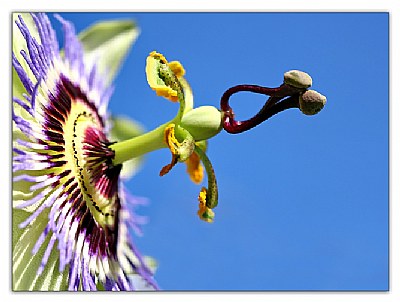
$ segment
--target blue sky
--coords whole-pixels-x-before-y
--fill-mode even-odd
[[[160,286],[166,290],[388,290],[388,13],[109,13],[93,14],[64,13],[60,15],[73,22],[78,32],[98,20],[124,18],[135,19],[142,30],[115,82],[115,91],[110,104],[111,113],[127,115],[139,121],[148,131],[171,119],[176,113],[177,105],[159,97],[148,87],[144,72],[146,55],[153,50],[161,52],[170,60],[180,60],[187,72],[186,77],[193,89],[196,105],[219,105],[220,96],[231,86],[246,83],[275,87],[281,84],[284,72],[293,69],[306,70],[313,78],[313,88],[327,96],[327,105],[319,115],[308,117],[293,109],[283,112],[251,131],[237,135],[222,133],[210,141],[208,153],[217,175],[220,196],[214,224],[206,224],[196,216],[198,187],[190,182],[182,164],[160,179],[158,172],[171,158],[165,149],[147,155],[143,168],[128,184],[131,193],[149,198],[150,204],[138,210],[151,220],[144,227],[144,237],[134,239],[142,252],[154,257],[160,263],[156,276]],[[242,93],[231,100],[239,119],[249,118],[263,105],[264,97]],[[60,27],[55,20],[54,24],[60,34]]]

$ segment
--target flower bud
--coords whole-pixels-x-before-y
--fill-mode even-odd
[[[188,131],[189,131],[196,141],[205,140],[210,138],[214,136],[220,132],[222,128],[222,113],[216,108],[212,106],[202,106],[189,111],[183,115],[180,125],[181,126]]]
[[[284,74],[284,83],[288,85],[292,86],[296,88],[305,89],[311,86],[312,84],[312,78],[307,73],[297,70],[292,70],[285,73]]]
[[[314,90],[307,90],[307,91],[300,95],[299,99],[300,109],[304,114],[309,115],[313,115],[318,113],[324,106],[326,102],[326,97],[323,95]]]

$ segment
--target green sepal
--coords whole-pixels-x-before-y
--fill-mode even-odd
[[[23,210],[13,209],[12,226],[12,245],[13,249],[12,286],[12,291],[64,291],[68,290],[68,282],[69,266],[65,267],[64,272],[59,272],[59,252],[57,248],[57,243],[55,243],[47,262],[41,275],[37,275],[37,271],[39,267],[51,236],[51,231],[36,254],[32,254],[32,250],[47,224],[49,209],[42,212],[36,219],[34,223],[23,229],[19,228],[19,224],[27,219],[32,214]]]
[[[23,94],[27,92],[16,72],[13,66],[12,71],[12,93],[13,97],[15,97],[21,100],[24,100]]]
[[[78,37],[83,46],[84,52],[84,60],[86,66],[91,66],[95,63],[100,73],[105,76],[107,80],[106,83],[108,84],[112,82],[132,45],[139,35],[139,29],[133,21],[129,20],[112,20],[108,21],[103,21],[95,24],[80,33]]]

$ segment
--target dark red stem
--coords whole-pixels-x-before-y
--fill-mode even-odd
[[[300,90],[291,86],[284,84],[276,88],[271,88],[255,85],[238,85],[230,88],[225,92],[221,98],[221,108],[224,113],[223,124],[223,128],[228,132],[234,134],[246,131],[258,125],[277,113],[290,108],[298,108],[299,104],[298,102]],[[270,96],[264,105],[258,113],[250,119],[243,121],[236,121],[234,118],[234,113],[229,104],[229,99],[232,95],[242,91],[247,91]],[[289,98],[284,99],[284,98],[289,96]]]

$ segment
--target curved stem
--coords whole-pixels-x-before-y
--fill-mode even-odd
[[[177,92],[177,97],[180,104],[180,106],[176,117],[174,118],[179,121],[181,120],[186,108],[185,99],[184,87],[183,86],[176,75],[175,74],[170,68],[168,64],[164,63],[160,63],[159,70],[159,76],[165,83],[169,87]]]
[[[274,98],[271,98],[273,104],[267,102],[261,110],[254,116],[248,120],[242,121],[238,121],[234,120],[232,116],[227,115],[224,117],[223,124],[224,129],[229,133],[234,134],[241,133],[255,127],[260,124],[274,115],[287,109],[294,108],[299,108],[299,98],[296,94],[279,102],[275,102]]]
[[[223,126],[226,131],[233,134],[244,132],[258,125],[277,113],[289,108],[298,108],[298,97],[300,89],[284,84],[276,88],[271,88],[255,85],[238,85],[230,88],[225,92],[221,98],[221,108],[224,112]],[[247,91],[271,96],[269,98],[262,108],[256,115],[249,119],[244,121],[236,121],[234,118],[234,113],[229,104],[229,98],[234,94],[242,91]],[[287,96],[292,96],[288,102],[279,102]],[[281,103],[278,107],[274,107]]]
[[[279,102],[278,102],[271,107],[266,110],[261,109],[260,113],[259,111],[260,118],[262,122],[268,119],[274,115],[287,109],[294,108],[299,108],[299,95],[293,95],[289,97],[284,99]]]
[[[205,168],[207,174],[208,182],[207,195],[206,202],[206,206],[211,209],[217,206],[218,204],[218,190],[216,178],[214,170],[212,166],[211,162],[204,151],[198,146],[195,146],[195,151],[196,153],[200,158]]]

